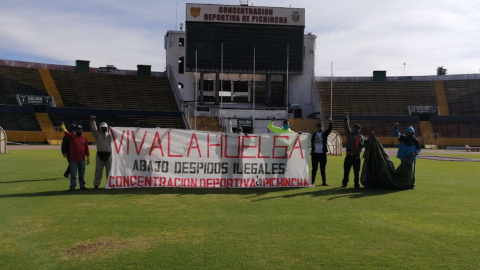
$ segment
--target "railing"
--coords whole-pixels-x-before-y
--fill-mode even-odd
[[[183,121],[187,129],[191,129],[191,125],[189,117],[186,116],[185,111],[186,111],[184,106],[183,105],[184,101],[183,97],[183,93],[179,92],[178,84],[176,80],[175,75],[170,65],[168,65],[167,68],[167,76],[174,94],[178,109],[182,112],[183,112],[182,117],[183,115]],[[186,114],[189,115],[189,113]]]
[[[309,132],[307,123],[305,115],[303,115],[303,119],[305,124],[305,128],[306,132]]]
[[[318,94],[316,86],[316,80],[314,75],[313,73],[312,80],[312,90],[314,94],[312,102],[312,111],[315,112],[321,112],[321,117],[322,121],[324,121],[324,117],[323,106],[322,102]],[[318,106],[316,106],[314,108],[314,104]]]

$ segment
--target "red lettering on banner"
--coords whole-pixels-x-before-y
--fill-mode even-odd
[[[139,176],[137,182],[137,186],[142,187],[146,186],[145,185],[144,179],[145,180],[143,176]]]
[[[171,151],[170,143],[171,141],[170,132],[168,132],[168,157],[182,157],[182,155],[175,155],[171,154],[170,149]]]
[[[262,159],[268,158],[272,158],[269,156],[261,156],[261,150],[262,142],[262,138],[261,136],[257,136],[259,137],[259,141],[258,152],[257,158],[264,158]]]
[[[146,186],[152,186],[152,177],[144,177],[145,185]]]
[[[210,144],[210,134],[208,134],[207,137],[207,157],[210,157],[210,146],[220,146],[220,158],[224,157],[223,156],[223,150],[222,152],[223,144],[223,135],[220,135],[220,144]]]
[[[238,136],[237,141],[238,139],[238,146],[237,151],[238,151],[236,156],[230,156],[228,155],[228,151],[227,151],[229,147],[228,146],[228,135],[225,135],[225,146],[224,151],[225,149],[224,157],[227,158],[239,158],[240,156],[240,140],[241,136]]]
[[[257,158],[254,156],[245,156],[244,153],[244,149],[251,148],[257,148],[257,146],[253,145],[255,146],[245,145],[245,138],[257,138],[257,136],[252,136],[248,135],[246,136],[242,136],[242,140],[241,157],[244,158]]]
[[[197,138],[195,133],[192,133],[192,136],[190,141],[189,148],[187,155],[188,158],[190,154],[190,151],[191,149],[195,149],[196,148],[198,152],[200,158],[201,157],[202,157],[200,149]],[[192,145],[193,141],[195,138],[195,145],[193,148]]]
[[[152,177],[153,179],[153,186],[159,186],[160,184],[159,177]]]
[[[127,153],[125,154],[129,155],[129,148],[130,142],[129,133],[127,130],[127,139],[126,137],[127,145]]]
[[[169,177],[167,186],[172,187],[173,185],[172,179],[173,178]]]
[[[290,159],[295,149],[299,149],[300,151],[300,153],[303,160],[304,158],[304,157],[301,144],[300,137],[301,136],[297,136],[296,140],[295,141],[294,146],[291,151],[289,157]],[[299,145],[297,146],[296,147],[297,143],[297,141]]]
[[[255,179],[253,178],[252,178],[250,183],[250,187],[256,187]]]
[[[280,136],[274,136],[274,139],[272,153],[272,158],[279,159],[283,159],[287,158],[287,153],[288,147],[287,145],[283,145],[277,146],[276,143],[277,138],[284,138],[289,139],[289,137],[288,136],[284,136],[278,135]],[[277,148],[284,148],[285,150],[285,152],[283,156],[276,156],[275,153],[275,149]]]
[[[160,184],[160,186],[165,186],[166,182],[166,177],[161,177]]]
[[[133,140],[137,155],[140,155],[141,151],[143,147],[143,143],[144,144],[147,133],[147,131],[145,131],[144,135],[139,148],[138,149],[137,144],[135,136],[134,131],[131,131],[132,135],[132,140]]]
[[[127,176],[123,176],[122,179],[122,187],[129,187],[131,186],[130,182],[130,178]]]
[[[150,157],[155,148],[159,148],[161,151],[162,158],[164,155],[163,150],[159,133],[157,131],[155,134],[154,140],[153,138],[152,144],[150,148],[150,152],[149,155]],[[156,141],[158,141],[158,146],[155,146]]]
[[[109,186],[110,187],[114,187],[115,185],[116,184],[112,184],[112,180],[115,180],[115,177],[114,176],[110,176],[109,179],[108,187]]]
[[[115,147],[117,154],[119,153],[122,145],[125,131],[124,129],[122,132],[122,134],[119,145],[117,147],[116,139],[115,141],[115,137],[114,133],[116,132],[111,132],[112,138],[114,142]],[[128,134],[128,131],[127,132]]]

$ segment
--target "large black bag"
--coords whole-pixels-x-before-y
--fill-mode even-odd
[[[392,160],[376,137],[371,131],[365,151],[363,155],[364,161],[362,169],[361,179],[360,180],[363,186],[368,187],[404,189],[411,188],[413,181],[413,155],[405,160],[396,170]]]

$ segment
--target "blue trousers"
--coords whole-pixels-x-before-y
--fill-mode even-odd
[[[85,173],[86,161],[85,160],[81,161],[70,161],[70,188],[75,190],[76,184],[77,171],[78,171],[78,175],[80,187],[85,187],[85,183],[84,178]]]

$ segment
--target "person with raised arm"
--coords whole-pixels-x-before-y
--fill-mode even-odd
[[[85,180],[84,180],[86,165],[90,164],[90,156],[88,144],[88,140],[82,135],[83,129],[81,125],[76,125],[75,133],[71,133],[67,131],[65,126],[63,122],[60,127],[67,137],[69,141],[70,147],[70,187],[68,191],[74,191],[76,187],[76,183],[77,173],[78,171],[78,177],[81,190],[88,190],[85,186]]]
[[[91,115],[91,122],[90,120],[92,134],[96,140],[97,152],[95,166],[94,185],[95,189],[98,189],[101,182],[102,178],[103,169],[105,168],[106,175],[106,179],[108,179],[111,167],[112,161],[111,153],[112,153],[111,145],[112,139],[109,129],[108,124],[104,122],[100,123],[100,132],[97,128],[96,121],[95,123],[96,117]]]
[[[322,186],[330,186],[326,181],[326,173],[327,155],[328,149],[327,145],[328,137],[332,130],[332,121],[333,120],[329,119],[329,124],[328,129],[324,130],[322,122],[317,123],[317,131],[313,132],[311,136],[311,152],[312,174],[312,185],[315,185],[315,181],[316,175],[318,168],[319,163],[320,165],[320,169],[322,180]]]
[[[415,131],[413,127],[409,126],[406,130],[405,134],[400,134],[398,130],[399,124],[400,123],[396,122],[393,131],[395,137],[399,140],[400,144],[397,154],[397,158],[399,158],[402,163],[409,157],[414,154],[413,161],[413,181],[411,189],[415,189],[415,174],[416,158],[420,152],[421,148],[418,140],[415,136]]]
[[[348,112],[344,113],[344,126],[347,139],[346,150],[346,156],[344,160],[344,175],[342,183],[342,187],[347,187],[349,180],[349,174],[352,167],[354,171],[354,188],[360,188],[360,178],[359,176],[361,163],[361,159],[360,155],[362,151],[363,146],[367,143],[367,139],[365,139],[363,135],[360,134],[361,128],[360,124],[355,124],[352,131],[350,127]]]

